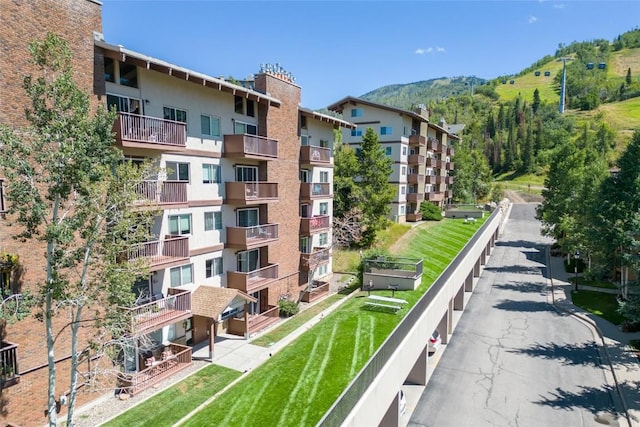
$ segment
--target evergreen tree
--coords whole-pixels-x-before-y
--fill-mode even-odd
[[[533,95],[532,110],[534,114],[536,114],[540,105],[541,102],[540,97],[539,90],[536,88],[534,91]]]
[[[630,66],[627,71],[626,78],[625,80],[627,85],[631,85],[632,84],[632,80],[631,69]]]
[[[362,246],[367,247],[374,243],[377,232],[388,224],[389,205],[393,199],[395,192],[393,185],[389,183],[389,178],[392,172],[392,160],[385,155],[384,149],[378,140],[378,136],[372,128],[368,128],[362,140],[361,149],[357,154],[359,167],[356,181],[363,195],[362,211],[364,216],[365,229],[363,233]]]

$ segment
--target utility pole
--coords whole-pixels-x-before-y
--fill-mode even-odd
[[[566,84],[566,62],[571,60],[573,58],[567,57],[562,57],[557,60],[563,62],[562,80],[561,85],[560,101],[559,106],[559,110],[560,114],[563,114],[565,109]]]

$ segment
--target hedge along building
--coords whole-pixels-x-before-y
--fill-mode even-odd
[[[135,350],[124,360],[121,386],[134,393],[189,365],[192,345],[207,340],[212,344],[214,334],[225,332],[247,337],[278,320],[277,302],[282,298],[303,299],[312,283],[317,285],[314,298],[327,293],[326,281],[331,274],[332,152],[334,129],[356,127],[352,123],[299,107],[301,91],[290,74],[276,66],[264,65],[256,75],[241,84],[216,78],[105,42],[101,35],[100,3],[84,0],[21,2],[2,0],[2,21],[8,23],[0,32],[11,60],[0,63],[4,107],[0,113],[0,122],[14,126],[26,126],[23,113],[27,99],[21,86],[24,75],[29,74],[27,45],[31,40],[43,38],[48,29],[67,39],[73,52],[75,80],[97,108],[115,107],[119,114],[114,127],[116,143],[131,162],[152,158],[163,171],[141,187],[141,198],[154,200],[161,209],[152,230],[155,238],[132,251],[132,256],[147,258],[152,274],[136,282],[137,307],[131,307],[131,335]],[[3,420],[24,425],[43,424],[46,405],[47,376],[44,326],[31,317],[4,329],[2,357],[16,368],[3,382]],[[14,269],[9,292],[20,293],[44,278],[44,247],[26,247],[11,239],[10,218],[4,218],[1,227],[0,243],[2,250],[19,256],[18,269]],[[59,394],[67,391],[69,340],[63,334],[56,344]],[[99,395],[86,387],[79,396],[78,405]],[[91,335],[89,326],[82,333]]]

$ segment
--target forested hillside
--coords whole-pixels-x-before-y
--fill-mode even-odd
[[[535,174],[546,176],[552,156],[567,142],[594,149],[609,167],[614,167],[621,151],[631,139],[634,130],[640,126],[640,30],[633,30],[619,36],[614,41],[598,40],[561,45],[554,55],[544,57],[516,75],[497,77],[487,82],[473,77],[459,77],[452,79],[439,79],[401,85],[387,86],[367,93],[362,98],[410,110],[418,104],[428,105],[433,122],[444,118],[448,124],[465,123],[462,142],[456,149],[456,164],[454,186],[454,200],[459,201],[470,201],[487,197],[491,192],[490,175],[481,186],[471,178],[474,174],[468,169],[482,167],[472,152],[480,152],[492,174]],[[566,62],[566,83],[565,114],[559,114],[559,96],[563,66]]]

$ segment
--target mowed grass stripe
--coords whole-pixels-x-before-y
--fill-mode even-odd
[[[349,373],[350,377],[351,376],[355,375],[356,369],[358,362],[358,356],[359,354],[358,349],[360,342],[360,337],[364,334],[362,323],[362,318],[358,318],[357,327],[354,334],[355,336],[354,347],[353,345],[352,352],[351,367]]]
[[[312,369],[317,362],[315,359],[321,344],[325,343],[323,334],[321,335],[317,335],[311,352],[303,369],[300,373],[298,380],[287,401],[282,414],[278,423],[278,425],[283,425],[284,421],[288,418],[290,410],[292,410],[295,405],[300,405],[297,401],[297,395],[305,384],[310,379],[317,379],[317,376],[313,376],[309,379],[309,370]],[[337,324],[335,324],[333,330],[337,329]]]
[[[309,410],[312,404],[315,399],[320,383],[324,380],[326,375],[326,371],[333,349],[335,343],[334,339],[338,328],[338,324],[334,324],[334,326],[329,342],[329,346],[322,361],[319,371],[315,379],[315,382],[311,389],[311,390],[307,397],[307,404],[303,406],[305,409],[300,422],[301,425],[305,425],[307,418],[309,414]]]

